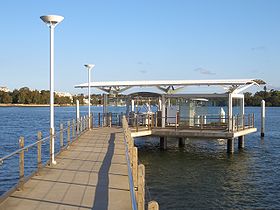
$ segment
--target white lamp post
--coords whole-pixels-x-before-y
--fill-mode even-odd
[[[91,76],[90,72],[91,74],[91,69],[96,65],[92,64],[85,64],[84,66],[87,68],[88,72],[88,119],[89,129],[91,128],[90,113],[90,106],[91,104],[90,99],[91,101],[90,94],[90,84]]]
[[[42,16],[40,17],[44,23],[46,23],[50,29],[50,127],[52,130],[52,137],[54,133],[54,29],[57,24],[61,22],[64,18],[64,17],[56,15],[48,15],[46,16]],[[52,144],[51,158],[51,162],[52,164],[56,164],[56,162],[54,159],[54,139],[53,137],[51,142]]]

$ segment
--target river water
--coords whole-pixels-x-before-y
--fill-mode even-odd
[[[256,209],[280,209],[280,108],[267,108],[266,119],[266,136],[262,139],[259,132],[246,136],[245,141],[245,149],[241,151],[236,150],[233,155],[227,155],[226,150],[226,142],[222,140],[194,139],[187,139],[185,148],[178,148],[176,139],[168,139],[168,150],[162,152],[159,148],[159,140],[155,138],[140,138],[135,140],[139,149],[139,159],[146,166],[147,199],[153,199],[159,202],[161,209]],[[0,157],[18,148],[18,140],[21,135],[25,137],[26,145],[36,140],[37,131],[43,131],[43,136],[48,134],[49,116],[49,109],[45,107],[32,108],[0,107]],[[16,183],[18,175],[18,159],[14,158],[5,162],[0,168],[0,195]],[[56,129],[60,123],[75,118],[75,107],[55,107]],[[26,157],[30,160],[26,168],[27,175],[36,165],[36,149],[26,152]],[[249,108],[244,111],[248,113],[255,113],[256,127],[260,127],[260,108]],[[46,162],[48,155],[48,145],[43,145],[43,161]],[[117,112],[124,111],[124,108],[111,107],[108,111]],[[87,114],[87,107],[81,107],[81,115]],[[103,107],[93,107],[93,112],[101,112]]]
[[[257,209],[280,209],[280,108],[266,108],[266,130],[265,137],[262,139],[259,132],[245,136],[245,149],[239,152],[236,146],[234,155],[228,155],[226,152],[226,141],[221,140],[197,139],[188,139],[184,148],[178,148],[177,143],[177,139],[168,139],[168,151],[161,151],[159,148],[159,140],[155,138],[138,139],[139,152],[141,161],[146,167],[146,180],[148,189],[147,198],[155,200],[159,202],[161,209]],[[246,108],[245,113],[255,113],[256,125],[259,131],[260,125],[260,108]]]

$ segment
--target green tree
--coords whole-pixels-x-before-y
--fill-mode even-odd
[[[12,97],[9,92],[0,91],[0,103],[6,103],[4,104],[12,103]]]
[[[15,104],[19,103],[19,90],[15,89],[14,89],[11,95],[12,95],[12,103]]]
[[[49,104],[50,100],[50,91],[46,90],[41,90],[40,94],[41,96],[40,100],[40,104]]]
[[[28,87],[22,87],[24,88],[20,88],[19,91],[18,99],[18,103],[23,104],[30,104],[32,101],[31,96],[31,92]]]

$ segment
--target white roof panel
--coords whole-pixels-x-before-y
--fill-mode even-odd
[[[165,80],[145,81],[113,81],[95,82],[91,82],[89,86],[98,88],[111,87],[144,87],[151,86],[149,87],[158,86],[198,86],[203,85],[207,86],[216,85],[242,85],[255,83],[256,84],[253,79],[228,79],[224,80]],[[76,84],[75,88],[86,88],[88,87],[88,83],[85,83],[77,85]]]

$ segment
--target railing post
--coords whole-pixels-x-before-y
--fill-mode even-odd
[[[93,123],[94,118],[93,117],[93,113],[91,113],[90,116],[90,123],[91,121],[90,125],[90,129],[91,129],[95,126],[93,126],[94,122]]]
[[[83,129],[81,130],[85,131],[86,129],[86,128],[85,115],[84,117],[83,115],[82,119],[83,125]]]
[[[150,201],[148,204],[148,210],[159,210],[159,204],[155,201]]]
[[[154,128],[154,114],[151,114],[151,128]]]
[[[98,114],[98,127],[100,127],[101,123],[101,117],[99,112]]]
[[[70,143],[70,121],[68,121],[67,124],[67,144],[69,147]]]
[[[147,114],[148,120],[148,130],[152,129],[151,128],[150,121],[150,114]]]
[[[109,116],[109,127],[112,127],[112,113],[110,111]]]
[[[145,166],[143,164],[139,164],[141,165],[138,165],[138,196],[137,194],[138,202],[138,210],[145,210]]]
[[[87,130],[88,128],[88,118],[86,114],[84,117],[84,130]]]
[[[157,129],[158,125],[158,112],[155,112],[155,126]]]
[[[128,147],[130,160],[130,165],[132,165],[132,157],[133,153],[134,141],[130,134],[128,132],[128,139],[129,139],[128,143]]]
[[[200,117],[200,129],[203,129],[203,122],[204,124],[203,119],[204,121],[204,116],[202,114]]]
[[[137,113],[135,121],[136,123],[136,132],[138,132],[139,126],[138,128],[139,124],[139,118],[138,120],[139,117]]]
[[[60,126],[60,146],[62,149],[63,145],[63,123],[61,123]]]
[[[80,131],[82,134],[83,130],[83,117],[81,115],[80,122]]]
[[[75,135],[75,120],[73,118],[72,123],[72,141],[74,139]]]
[[[49,156],[50,154],[49,164],[52,165],[52,151],[53,151],[52,147],[53,143],[52,143],[54,138],[53,137],[53,132],[51,127],[50,129],[50,147],[49,145],[50,149],[50,150],[49,154],[50,152]]]
[[[86,120],[88,120],[86,122],[87,126],[87,130],[90,130],[90,116],[86,116]]]
[[[39,131],[37,134],[38,143],[37,146],[37,170],[39,171],[42,167],[41,152],[41,148],[42,142],[40,141],[42,138],[42,133]]]
[[[24,179],[24,150],[22,150],[19,155],[19,185],[18,189],[21,190],[23,189]],[[20,149],[24,148],[24,137],[20,137],[19,141],[19,145]]]
[[[127,120],[129,125],[130,123],[131,125],[131,127],[136,127],[137,125],[136,119],[137,119],[138,114],[134,113],[128,116],[128,120]]]
[[[236,118],[237,131],[239,131],[239,115],[237,115]]]
[[[138,187],[138,149],[137,147],[133,147],[133,151],[132,164],[132,172],[133,178],[134,188],[137,189]]]

